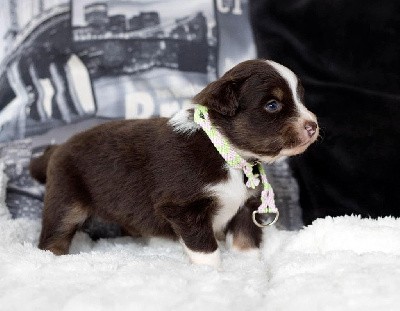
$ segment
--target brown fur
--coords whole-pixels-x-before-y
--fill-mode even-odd
[[[32,160],[29,167],[31,176],[37,180],[42,183],[46,183],[46,172],[48,163],[51,155],[54,151],[56,147],[57,146],[49,146],[44,152],[44,154],[38,158]]]
[[[190,250],[209,254],[218,248],[212,225],[215,215],[223,207],[214,195],[206,191],[207,187],[228,180],[228,172],[223,160],[202,129],[189,134],[177,132],[165,118],[158,119],[113,121],[96,127],[74,136],[64,144],[51,148],[40,158],[32,160],[31,174],[40,181],[46,181],[45,207],[43,213],[43,226],[38,247],[50,250],[57,254],[66,254],[74,233],[88,217],[97,216],[119,223],[128,232],[140,233],[145,236],[163,236],[181,239]],[[208,106],[211,120],[236,147],[263,156],[277,156],[282,149],[296,147],[301,141],[298,125],[299,114],[291,98],[289,87],[284,79],[269,65],[263,61],[256,60],[242,63],[230,70],[220,79],[210,84],[194,98],[194,102]],[[258,206],[259,199],[252,198],[242,207],[226,227],[227,231],[232,232],[237,246],[242,249],[259,248],[261,241],[261,230],[252,223],[251,214]],[[283,102],[282,112],[274,114],[267,113],[263,105],[270,99],[276,97]]]
[[[253,197],[247,201],[245,205],[230,222],[227,227],[226,232],[232,233],[233,237],[233,247],[239,250],[248,250],[260,247],[262,240],[262,233],[259,227],[255,226],[252,220],[252,212],[257,209],[261,202],[260,197]],[[257,215],[257,222],[262,223],[261,219],[259,219],[259,215]]]

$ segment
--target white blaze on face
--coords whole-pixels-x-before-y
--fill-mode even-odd
[[[282,149],[279,154],[285,156],[290,156],[302,153],[307,149],[308,145],[315,141],[318,136],[319,131],[317,127],[315,134],[310,138],[306,128],[305,127],[306,122],[313,122],[317,123],[317,119],[315,115],[308,110],[301,101],[300,97],[298,93],[298,84],[299,82],[297,77],[291,70],[284,66],[272,61],[268,60],[266,62],[276,70],[287,83],[289,87],[292,97],[294,103],[300,116],[297,121],[297,125],[301,141],[305,142],[306,144],[291,148],[287,149]]]
[[[291,91],[293,100],[299,112],[302,119],[316,122],[316,116],[310,112],[304,105],[301,101],[297,90],[298,84],[298,79],[296,75],[292,71],[286,67],[271,60],[265,61],[276,70],[287,82]]]

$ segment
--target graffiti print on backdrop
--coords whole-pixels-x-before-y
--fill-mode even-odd
[[[68,71],[68,65],[71,55],[70,40],[71,36],[70,21],[70,0],[34,1],[8,0],[0,8],[1,17],[0,32],[0,142],[23,138],[44,133],[49,129],[63,124],[73,122],[87,113],[93,112],[93,108],[82,107],[79,99],[74,92],[74,82]]]
[[[217,69],[219,77],[235,65],[242,61],[256,58],[256,48],[254,42],[252,30],[249,18],[249,0],[215,0],[215,9],[218,28],[218,65]]]
[[[75,52],[88,69],[94,88],[97,109],[96,114],[100,117],[123,118],[146,118],[154,115],[169,116],[184,106],[199,90],[216,77],[217,35],[213,1],[207,0],[191,1],[169,0],[130,1],[84,0],[72,0],[72,38]]]
[[[168,0],[130,1],[99,1],[74,0],[72,10],[70,0],[4,0],[0,10],[0,159],[9,178],[6,203],[14,217],[39,217],[42,206],[43,187],[29,177],[28,166],[32,154],[40,154],[49,143],[61,143],[75,133],[105,121],[109,118],[147,117],[154,115],[168,116],[189,102],[192,96],[209,82],[239,61],[255,57],[251,53],[253,45],[247,16],[248,0],[210,0],[188,1]]]
[[[83,109],[72,95],[73,85],[69,80],[67,64],[71,58],[70,40],[71,36],[70,19],[70,0],[34,1],[8,0],[1,3],[0,11],[0,161],[4,170],[8,177],[6,203],[11,213],[15,217],[21,216],[34,217],[40,214],[43,191],[43,187],[37,184],[29,175],[28,166],[31,156],[33,146],[37,142],[35,138],[54,128],[70,123],[75,122],[85,116]],[[52,139],[48,137],[41,140],[41,144],[50,144]]]

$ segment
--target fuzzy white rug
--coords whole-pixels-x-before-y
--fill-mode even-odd
[[[176,310],[308,310],[400,310],[400,219],[387,218],[376,220],[361,219],[354,217],[327,218],[316,221],[310,226],[298,232],[279,231],[273,228],[266,230],[261,260],[231,253],[222,246],[223,271],[216,271],[211,268],[191,265],[178,243],[157,239],[145,240],[126,238],[103,240],[94,243],[82,232],[75,236],[72,247],[72,255],[57,257],[50,253],[38,250],[36,246],[41,222],[23,219],[11,220],[4,203],[5,176],[0,174],[0,310]]]

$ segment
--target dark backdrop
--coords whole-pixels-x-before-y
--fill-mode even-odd
[[[250,13],[259,57],[271,59],[286,65],[300,76],[306,91],[306,106],[317,114],[322,131],[322,138],[304,154],[291,160],[291,165],[300,184],[300,194],[304,223],[308,224],[317,217],[334,216],[353,213],[373,217],[389,215],[400,216],[400,163],[399,159],[400,133],[400,2],[393,0],[373,1],[336,0],[332,1],[252,0]]]

